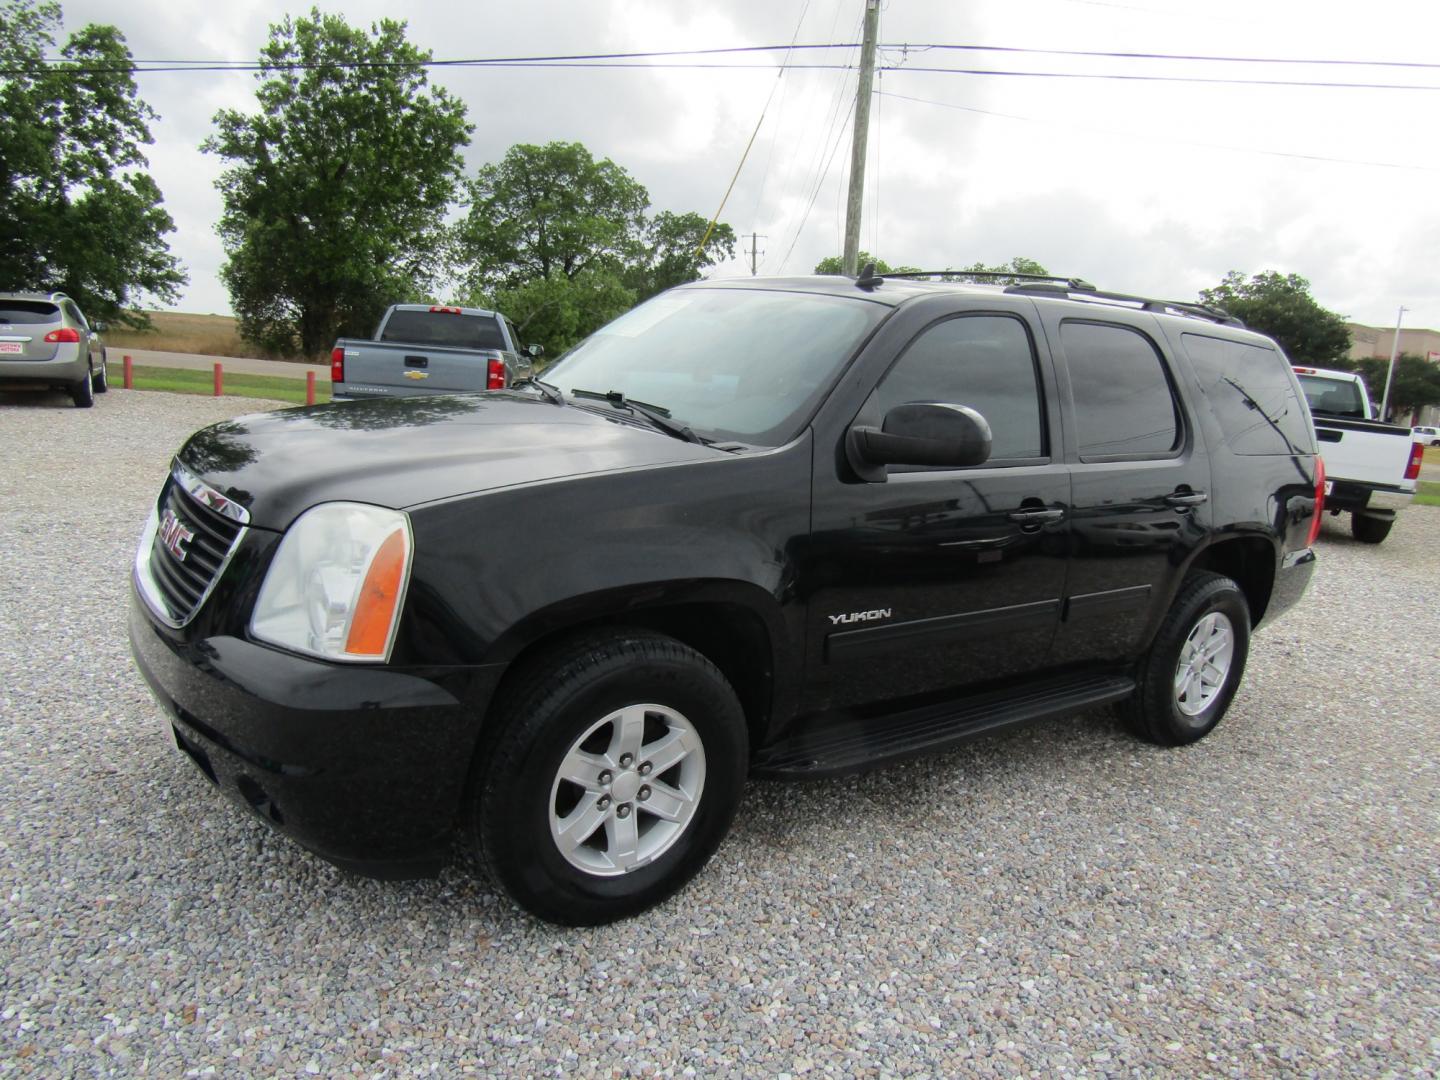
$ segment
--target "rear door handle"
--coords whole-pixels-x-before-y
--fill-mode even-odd
[[[1063,519],[1065,513],[1063,509],[1028,509],[1012,511],[1007,514],[1008,520],[1023,525],[1038,525],[1057,522]]]
[[[404,358],[405,367],[418,368],[424,369],[428,367],[428,358],[423,356],[415,356],[411,355]]]
[[[1204,492],[1178,491],[1165,497],[1166,503],[1172,507],[1182,509],[1201,505],[1208,500],[1208,494]]]

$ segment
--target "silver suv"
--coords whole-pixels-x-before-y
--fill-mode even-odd
[[[19,388],[57,389],[67,391],[78,408],[92,407],[95,393],[105,393],[108,388],[105,347],[99,333],[104,325],[88,323],[73,300],[63,293],[0,293],[0,390]]]

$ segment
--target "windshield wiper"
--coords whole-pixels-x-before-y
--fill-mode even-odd
[[[708,441],[697,435],[690,427],[670,418],[670,411],[662,406],[647,403],[628,398],[620,391],[603,392],[581,389],[571,389],[571,396],[606,401],[616,408],[625,408],[648,419],[655,427],[681,440],[708,446]]]
[[[557,387],[531,376],[527,376],[512,383],[511,388],[526,386],[534,386],[546,400],[554,404],[563,406],[565,404],[563,395]]]

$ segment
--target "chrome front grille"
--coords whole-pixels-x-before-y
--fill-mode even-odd
[[[137,553],[136,573],[142,594],[155,614],[170,626],[180,627],[190,621],[210,594],[244,533],[248,514],[177,464],[165,485]]]

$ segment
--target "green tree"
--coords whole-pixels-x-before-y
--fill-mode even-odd
[[[552,142],[545,145],[519,144],[510,148],[500,163],[483,165],[469,184],[470,210],[456,231],[456,244],[465,285],[472,289],[511,287],[557,275],[572,278],[585,271],[608,269],[616,272],[641,258],[648,192],[622,168],[608,159],[597,161],[581,143]]]
[[[679,214],[663,210],[650,219],[646,226],[640,260],[631,265],[626,277],[626,284],[635,291],[637,300],[642,300],[672,287],[699,279],[704,269],[734,256],[735,234],[728,224],[718,223],[711,230],[709,218],[694,212]]]
[[[150,321],[135,308],[142,296],[173,303],[186,277],[163,238],[175,229],[155,182],[143,170],[147,163],[140,147],[153,141],[147,124],[157,115],[139,98],[124,37],[114,26],[88,25],[70,35],[55,63],[43,59],[53,52],[62,14],[59,4],[9,0],[0,7],[0,161],[0,290],[62,290],[74,297],[89,317],[144,328]]]
[[[1390,389],[1389,406],[1390,414],[1402,422],[1423,406],[1440,404],[1440,365],[1415,355],[1401,354],[1397,359]],[[1366,358],[1353,362],[1353,369],[1363,375],[1377,410],[1383,397],[1389,362],[1388,358]]]
[[[643,299],[673,286],[698,279],[706,268],[733,255],[735,238],[731,227],[722,223],[709,231],[709,220],[698,213],[661,212],[650,217],[648,191],[624,169],[609,159],[598,160],[580,143],[553,142],[543,145],[521,144],[511,147],[500,162],[482,166],[468,185],[469,211],[453,231],[451,255],[463,300],[503,310],[515,323],[527,342],[541,343],[552,357]]]
[[[1247,281],[1242,273],[1232,270],[1217,287],[1200,291],[1200,298],[1203,303],[1221,308],[1245,322],[1247,326],[1275,339],[1294,363],[1332,367],[1342,362],[1350,346],[1350,336],[1343,317],[1320,306],[1311,295],[1309,281],[1296,274],[1282,275],[1272,270],[1256,274]]]
[[[216,131],[201,147],[233,163],[217,181],[224,203],[218,230],[228,257],[221,276],[230,292],[242,337],[272,352],[322,354],[337,336],[369,334],[385,304],[423,298],[444,271],[444,218],[463,173],[461,153],[473,128],[465,119],[465,105],[439,88],[429,88],[423,63],[431,56],[406,42],[405,23],[384,19],[366,31],[312,8],[311,15],[271,25],[269,42],[261,49],[257,114],[224,109],[215,116]]]
[[[883,260],[877,258],[862,250],[857,254],[857,267],[862,269],[866,265],[873,262],[877,273],[882,276],[894,273],[914,272],[919,268],[906,266],[892,266]],[[821,259],[814,269],[814,273],[820,275],[841,275],[843,271],[843,256],[832,256]]]
[[[962,270],[971,273],[998,274],[1048,275],[1048,270],[1041,264],[1034,260],[1021,256],[1016,256],[1007,263],[990,266],[978,261]],[[1023,279],[1011,277],[987,277],[970,278],[974,282],[994,284],[1014,284]]]

